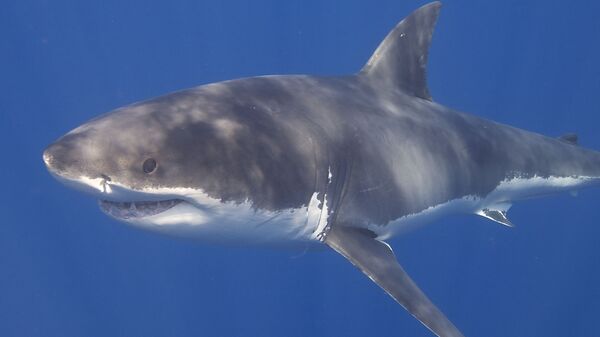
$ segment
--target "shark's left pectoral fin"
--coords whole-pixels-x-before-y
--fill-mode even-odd
[[[327,234],[325,239],[325,243],[346,258],[382,288],[400,304],[439,337],[465,337],[427,297],[418,287],[398,263],[392,250],[387,244],[374,238],[370,231],[351,227],[333,226]]]

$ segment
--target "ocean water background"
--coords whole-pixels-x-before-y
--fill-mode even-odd
[[[315,252],[212,246],[141,231],[113,221],[100,213],[94,200],[59,185],[45,170],[40,155],[47,144],[88,119],[125,104],[196,85],[245,76],[269,74],[345,74],[357,71],[391,28],[424,1],[232,1],[79,1],[9,0],[2,3],[0,23],[0,336],[432,336],[425,328],[341,257],[327,250]],[[510,229],[473,216],[456,216],[417,230],[391,242],[402,265],[466,336],[597,336],[597,318],[600,311],[600,189],[582,190],[577,197],[562,195],[516,203],[509,215],[518,228]],[[582,145],[600,150],[600,62],[600,3],[595,1],[445,1],[431,48],[428,76],[434,100],[456,109],[548,135],[577,132]]]

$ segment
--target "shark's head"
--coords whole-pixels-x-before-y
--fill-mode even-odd
[[[181,92],[115,110],[74,129],[49,146],[44,152],[43,159],[51,174],[66,184],[94,195],[105,213],[122,221],[168,232],[194,232],[201,236],[214,231],[237,231],[236,226],[251,226],[286,212],[292,212],[307,205],[315,191],[307,187],[314,187],[314,162],[305,159],[311,150],[303,144],[297,146],[293,137],[298,131],[277,124],[277,120],[256,103],[230,99],[228,91],[215,85]]]

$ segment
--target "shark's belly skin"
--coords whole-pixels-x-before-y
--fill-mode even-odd
[[[185,201],[179,203],[160,213],[141,217],[131,217],[124,219],[129,223],[134,226],[172,236],[192,239],[200,241],[219,244],[248,245],[265,245],[287,247],[304,247],[308,244],[319,242],[319,235],[324,229],[327,223],[328,215],[328,206],[327,197],[320,199],[317,191],[313,194],[308,204],[295,208],[289,208],[274,210],[264,210],[253,207],[252,203],[225,202],[212,198],[204,193],[196,190],[178,191],[163,189],[149,190],[145,193],[162,195],[178,193],[186,195]],[[120,208],[112,209],[101,203],[103,211],[119,220],[123,220],[123,215]],[[112,189],[119,189],[116,185]]]

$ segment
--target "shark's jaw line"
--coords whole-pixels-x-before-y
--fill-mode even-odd
[[[218,243],[282,245],[316,243],[328,220],[328,203],[326,194],[320,198],[319,193],[315,192],[305,206],[273,211],[258,209],[248,200],[243,202],[223,201],[212,197],[199,189],[179,187],[146,188],[137,190],[113,180],[85,177],[69,178],[62,176],[55,176],[59,181],[74,188],[90,193],[97,198],[101,211],[114,219],[140,228],[174,236],[183,237]]]
[[[141,218],[156,215],[166,211],[172,208],[178,204],[185,201],[179,199],[170,199],[162,201],[144,201],[122,202],[117,202],[105,200],[99,200],[99,205],[102,211],[115,218],[126,221],[133,218]]]

